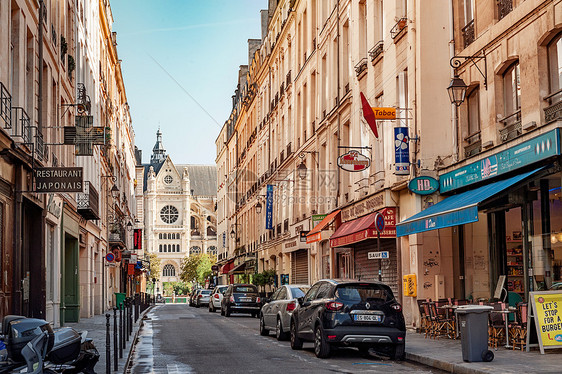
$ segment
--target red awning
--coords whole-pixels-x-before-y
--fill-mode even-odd
[[[316,242],[321,240],[321,231],[342,211],[338,210],[337,210],[329,214],[312,229],[307,235],[306,243],[308,244]]]
[[[221,267],[220,272],[222,274],[228,274],[229,272],[232,268],[234,263],[234,259],[231,260],[226,263],[226,264]]]
[[[330,238],[330,247],[340,247],[356,243],[364,240],[377,238],[377,232],[375,223],[376,211],[366,216],[361,217],[351,221],[343,223]],[[395,208],[386,208],[379,212],[384,215],[385,223],[385,228],[379,237],[383,238],[396,238],[396,212]]]

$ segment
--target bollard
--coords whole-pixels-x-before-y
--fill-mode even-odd
[[[121,302],[119,310],[120,314],[119,328],[119,358],[123,358],[123,352],[124,344],[123,340],[124,336],[123,331],[123,310],[122,306],[123,304]]]
[[[106,374],[110,374],[111,372],[111,362],[110,341],[110,315],[111,314],[107,313],[105,314],[106,320]]]
[[[116,314],[117,309],[115,306],[113,309],[113,319],[114,329],[113,333],[114,347],[114,369],[117,373],[118,367],[118,351],[117,330],[117,312]]]
[[[125,316],[126,335],[126,340],[128,343],[129,339],[130,332],[129,325],[130,307],[129,303],[130,304],[128,300],[126,298],[125,305],[126,309],[124,310],[126,311]]]
[[[132,333],[132,329],[133,323],[132,325],[133,319],[134,307],[133,298],[130,299],[130,303],[129,308],[130,308],[129,317],[129,335],[133,334]]]
[[[138,295],[135,295],[135,323],[137,322],[139,317],[140,311],[140,295],[136,294]]]

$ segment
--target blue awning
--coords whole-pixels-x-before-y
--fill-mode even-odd
[[[455,226],[478,221],[478,207],[480,203],[492,197],[514,185],[522,181],[543,168],[518,175],[510,178],[485,185],[473,190],[451,196],[440,202],[427,208],[404,221],[397,224],[396,229],[397,237],[448,227]]]

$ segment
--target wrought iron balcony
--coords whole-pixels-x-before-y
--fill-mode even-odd
[[[22,107],[12,107],[12,120],[13,118],[12,127],[12,136],[17,138],[21,138],[23,143],[30,143],[32,138],[32,130],[30,124],[30,117]]]
[[[371,58],[371,62],[372,62],[379,56],[383,53],[384,49],[384,43],[381,39],[373,48],[370,49],[368,53]]]
[[[562,119],[562,100],[551,105],[546,108],[544,108],[545,118],[545,124],[547,124]]]
[[[93,185],[90,181],[85,181],[85,193],[77,193],[77,210],[79,214],[87,220],[96,220],[100,219],[99,212],[99,195],[97,191]]]
[[[467,144],[469,144],[464,147],[465,153],[465,157],[467,158],[475,155],[480,153],[482,150],[481,134],[480,131],[469,136],[464,139]]]
[[[404,18],[399,19],[397,23],[393,26],[391,30],[390,29],[391,38],[397,40],[397,38],[405,32],[407,28],[407,23],[408,19],[406,17],[402,17]]]
[[[518,111],[506,117],[499,121],[500,122],[504,123],[505,127],[499,130],[500,136],[503,143],[516,138],[522,134],[521,112],[519,109]]]
[[[474,21],[475,20],[471,20],[467,25],[462,28],[462,33],[463,37],[464,47],[465,48],[469,45],[474,42],[475,38]]]
[[[11,96],[6,87],[0,81],[0,119],[3,123],[3,128],[7,129],[11,129]]]
[[[498,20],[502,19],[510,13],[513,9],[513,0],[495,0],[497,1],[498,11]]]

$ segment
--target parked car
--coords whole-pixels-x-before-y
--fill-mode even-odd
[[[165,301],[162,295],[159,293],[156,297],[156,298],[155,302],[158,303],[164,303]]]
[[[209,312],[215,312],[216,310],[221,308],[221,303],[225,292],[228,287],[228,285],[219,285],[214,288],[211,294],[209,304]]]
[[[329,357],[332,346],[355,346],[364,354],[368,354],[370,347],[374,349],[388,355],[393,359],[403,360],[405,353],[405,342],[406,328],[401,306],[395,298],[390,287],[383,283],[379,282],[328,280],[321,280],[314,284],[308,291],[304,297],[298,299],[299,304],[292,315],[290,329],[291,349],[301,349],[304,341],[314,342],[314,351],[317,357],[322,358]]]
[[[553,282],[549,290],[562,290],[562,282]]]
[[[197,297],[195,301],[195,306],[198,308],[205,305],[208,306],[209,304],[210,297],[212,290],[208,289],[203,289],[198,292],[198,293]]]
[[[233,284],[228,286],[221,303],[221,315],[228,317],[233,313],[248,313],[255,317],[257,317],[261,307],[261,300],[258,295],[258,291],[255,285],[249,284]]]
[[[283,285],[275,291],[267,303],[263,304],[260,314],[260,335],[269,335],[269,330],[275,330],[277,340],[287,340],[290,333],[290,323],[292,314],[298,304],[297,298],[303,297],[310,287],[309,285]]]
[[[189,306],[195,306],[195,301],[197,297],[198,293],[201,290],[199,289],[195,289],[197,290],[193,290],[190,296],[189,301]]]

